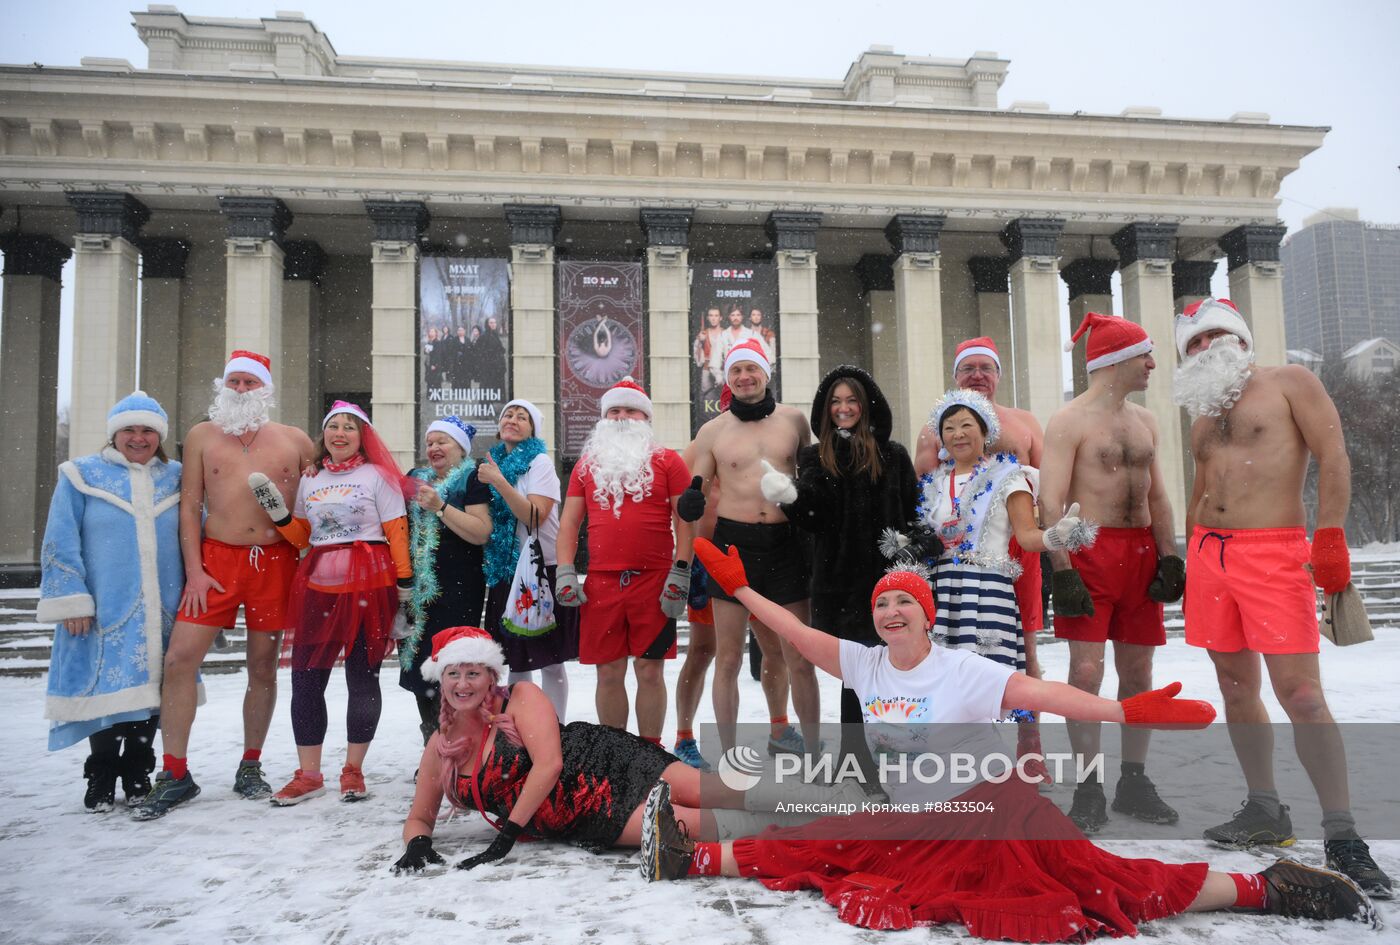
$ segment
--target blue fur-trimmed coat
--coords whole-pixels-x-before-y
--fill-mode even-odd
[[[63,462],[51,504],[41,552],[42,576],[38,620],[57,623],[50,663],[45,717],[51,720],[49,750],[65,748],[118,722],[146,720],[159,711],[164,653],[185,581],[178,535],[181,463],[152,460],[145,466],[132,465],[111,446],[100,453]],[[93,627],[83,636],[71,635],[60,622],[77,617],[94,617]]]

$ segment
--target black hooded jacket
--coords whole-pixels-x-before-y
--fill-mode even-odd
[[[854,378],[865,388],[870,401],[868,420],[879,451],[882,468],[881,476],[875,483],[864,473],[832,477],[821,464],[817,443],[803,447],[797,457],[797,501],[781,507],[794,524],[814,534],[812,593],[813,625],[843,638],[878,643],[871,618],[870,595],[889,564],[878,549],[879,535],[887,526],[904,531],[915,516],[917,481],[909,455],[904,447],[891,439],[892,417],[888,402],[871,375],[857,366],[841,365],[826,375],[817,389],[811,416],[813,431],[820,431],[833,387],[843,379]],[[845,469],[852,460],[847,439],[837,435],[837,462]]]

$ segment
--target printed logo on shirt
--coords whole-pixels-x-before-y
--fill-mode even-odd
[[[310,491],[305,498],[306,508],[316,539],[324,544],[344,539],[355,539],[371,524],[378,519],[374,497],[366,488],[358,484],[336,484],[319,487]]]
[[[863,707],[864,713],[868,719],[875,721],[907,723],[926,720],[930,712],[930,699],[926,696],[917,697],[897,696],[888,698],[877,697],[867,702]]]

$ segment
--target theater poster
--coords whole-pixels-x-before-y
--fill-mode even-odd
[[[495,437],[500,409],[511,397],[509,265],[506,259],[425,256],[420,266],[420,419],[423,426],[438,418],[456,414],[476,427],[479,436]]]
[[[560,378],[559,384],[562,456],[577,459],[583,444],[599,418],[599,403],[603,392],[628,375],[644,386],[644,337],[643,266],[639,263],[613,263],[562,261],[556,264],[558,276],[559,352]]]
[[[776,398],[781,399],[777,369],[778,343],[777,288],[776,272],[770,262],[698,263],[692,266],[691,294],[692,312],[691,341],[691,373],[692,435],[707,421],[720,413],[719,401],[724,384],[724,359],[733,346],[749,339],[758,339],[774,368],[770,388]]]

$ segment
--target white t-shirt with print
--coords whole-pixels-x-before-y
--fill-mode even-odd
[[[515,484],[515,488],[524,496],[537,495],[555,500],[549,515],[539,527],[539,535],[546,565],[557,565],[556,547],[559,528],[561,488],[560,480],[554,468],[553,462],[547,454],[542,453],[534,457],[526,471],[522,473]],[[517,541],[522,548],[526,538],[526,523],[517,522]]]
[[[381,524],[406,515],[404,497],[397,487],[386,482],[373,464],[365,463],[350,470],[338,473],[320,469],[315,476],[301,479],[293,515],[308,520],[311,530],[310,543],[315,546],[358,542],[382,542],[387,540]]]

